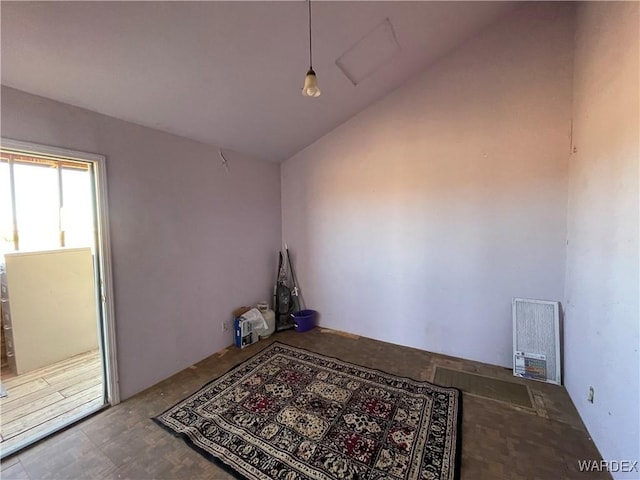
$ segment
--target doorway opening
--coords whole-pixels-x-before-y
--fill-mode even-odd
[[[3,458],[44,437],[105,407],[119,403],[108,225],[105,157],[98,155],[6,139],[2,139],[0,147],[0,309],[2,317],[0,383],[0,448]]]

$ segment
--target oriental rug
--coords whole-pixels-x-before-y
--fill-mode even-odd
[[[153,419],[157,423],[185,440],[191,446],[209,459],[220,462],[239,478],[260,479],[313,479],[322,480],[345,479],[453,480],[458,478],[460,449],[461,395],[459,390],[389,374],[276,342]]]

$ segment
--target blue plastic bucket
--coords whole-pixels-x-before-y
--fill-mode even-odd
[[[310,330],[314,328],[316,323],[317,313],[315,310],[303,310],[292,315],[295,325],[295,330],[298,332],[304,332]]]

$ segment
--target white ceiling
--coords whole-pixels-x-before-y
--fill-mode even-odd
[[[109,115],[271,161],[283,161],[401,84],[430,63],[513,7],[515,3],[493,2],[413,2],[313,1],[313,44],[314,66],[323,94],[318,98],[306,98],[299,94],[308,65],[307,3],[300,1],[273,2],[1,2],[1,56],[2,84]],[[340,56],[387,17],[391,21],[401,50],[355,87],[334,63]]]

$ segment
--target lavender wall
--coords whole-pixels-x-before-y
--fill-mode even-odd
[[[573,110],[574,118],[573,141],[576,150],[570,159],[565,338],[565,381],[567,389],[605,460],[640,460],[639,309],[639,152],[640,148],[639,95],[639,11],[637,2],[588,2],[578,7]],[[586,402],[589,386],[595,389],[594,403]],[[637,471],[627,475],[616,473],[615,478],[640,478]]]
[[[232,343],[232,332],[222,334],[221,324],[237,306],[269,298],[276,267],[274,255],[281,243],[279,165],[249,159],[232,152],[228,153],[230,173],[221,166],[216,148],[2,86],[2,137],[103,154],[107,157],[108,180],[118,357],[122,398],[126,398]]]
[[[526,4],[479,35],[471,39],[414,79],[282,164],[283,237],[297,257],[298,275],[309,306],[320,310],[322,325],[395,343],[506,366],[512,364],[511,298],[517,296],[561,301],[564,289],[566,214],[566,163],[569,151],[573,34],[573,8],[565,4]]]

